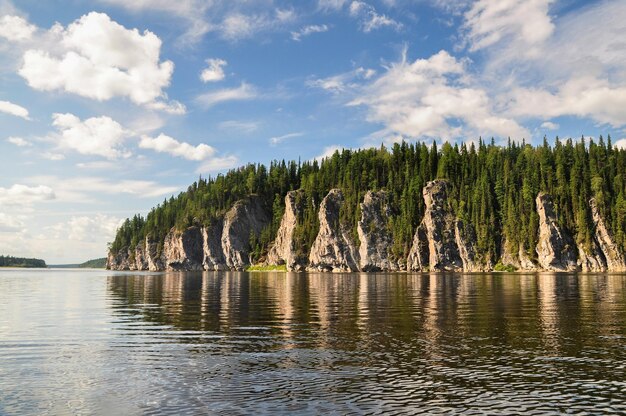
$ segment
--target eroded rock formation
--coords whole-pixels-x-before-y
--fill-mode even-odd
[[[391,248],[393,244],[393,239],[390,231],[388,227],[388,220],[391,216],[391,212],[387,203],[387,193],[381,190],[376,192],[368,191],[365,195],[363,202],[360,204],[361,214],[361,218],[357,226],[357,230],[360,242],[359,253],[361,271],[395,271],[401,268],[397,261],[391,260]]]
[[[572,237],[558,226],[557,221],[556,214],[551,196],[541,192],[536,199],[536,205],[539,218],[539,238],[536,250],[538,257],[538,262],[543,270],[552,271],[573,271],[577,269],[576,255],[574,243]]]
[[[295,246],[294,235],[298,222],[298,218],[302,216],[303,208],[301,199],[304,194],[302,191],[289,191],[285,197],[285,208],[275,240],[268,252],[267,263],[271,265],[280,265],[285,264],[288,271],[302,271],[306,266],[306,258],[298,254],[299,252]]]

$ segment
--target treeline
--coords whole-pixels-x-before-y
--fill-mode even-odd
[[[8,256],[0,256],[0,267],[14,267],[37,268],[46,268],[47,266],[44,260],[33,258],[23,258]]]
[[[427,182],[437,178],[447,178],[451,185],[450,201],[458,216],[473,224],[477,235],[478,250],[483,259],[497,261],[504,243],[516,252],[520,244],[530,257],[534,257],[539,219],[536,210],[535,199],[540,190],[553,195],[560,227],[577,236],[577,243],[590,246],[592,227],[589,199],[593,197],[622,250],[626,247],[626,151],[613,146],[610,138],[569,140],[562,141],[557,137],[553,146],[546,141],[538,147],[509,141],[506,147],[480,141],[476,144],[453,144],[397,143],[389,149],[385,147],[357,150],[343,150],[322,161],[291,162],[275,161],[268,166],[251,164],[208,179],[201,178],[178,196],[163,201],[144,218],[138,215],[125,221],[110,248],[114,251],[135,246],[148,235],[162,243],[172,226],[182,229],[192,225],[207,225],[225,212],[238,200],[250,194],[259,195],[273,215],[273,223],[250,243],[260,258],[274,239],[284,208],[284,195],[291,190],[302,189],[299,201],[304,211],[303,219],[296,229],[296,239],[304,254],[308,251],[318,231],[318,208],[323,197],[333,188],[341,188],[346,199],[340,213],[342,223],[352,228],[354,240],[358,242],[356,226],[360,216],[359,204],[368,190],[387,189],[392,213],[387,224],[393,235],[392,254],[398,258],[405,258],[410,248],[414,232],[424,213],[422,190]]]

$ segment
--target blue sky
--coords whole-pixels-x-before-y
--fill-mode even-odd
[[[619,147],[626,144],[626,1],[525,0],[393,0],[229,1],[203,0],[0,1],[0,166],[0,254],[40,257],[51,263],[76,262],[103,256],[121,220],[135,213],[145,214],[163,199],[183,190],[199,176],[213,175],[248,162],[268,162],[274,159],[314,159],[340,148],[362,148],[402,140],[465,142],[494,137],[499,143],[510,139],[538,143],[544,138],[610,135]]]

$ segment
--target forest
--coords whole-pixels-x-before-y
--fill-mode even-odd
[[[288,191],[299,189],[305,213],[295,232],[295,239],[305,254],[317,235],[319,204],[330,189],[341,188],[346,201],[340,211],[340,222],[352,228],[354,240],[358,241],[356,227],[360,217],[360,203],[368,190],[386,189],[392,214],[387,225],[393,236],[392,256],[405,259],[411,247],[414,232],[424,214],[423,186],[428,182],[439,177],[450,182],[450,203],[459,217],[474,225],[477,238],[477,248],[484,258],[498,259],[503,240],[512,247],[522,247],[531,258],[535,256],[534,249],[537,243],[539,220],[534,200],[540,191],[553,195],[559,226],[576,236],[577,243],[589,248],[593,234],[589,200],[595,197],[599,209],[613,233],[620,250],[626,249],[626,151],[613,146],[610,136],[605,140],[601,135],[597,140],[586,138],[561,140],[557,137],[551,146],[546,137],[539,146],[510,141],[504,146],[481,140],[471,144],[397,143],[390,147],[338,151],[321,161],[273,161],[270,165],[250,164],[213,177],[199,179],[178,195],[165,200],[150,211],[145,218],[140,215],[127,219],[119,229],[109,249],[114,252],[137,245],[149,236],[161,244],[173,226],[181,230],[193,225],[208,225],[222,215],[237,201],[251,194],[258,195],[272,214],[273,222],[258,236],[253,236],[250,243],[257,259],[262,258],[274,240],[284,209],[284,197]]]
[[[46,268],[47,266],[44,260],[32,258],[24,258],[8,256],[0,255],[0,267],[12,267],[35,268]]]

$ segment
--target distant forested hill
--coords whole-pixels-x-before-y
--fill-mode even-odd
[[[24,258],[8,256],[0,256],[0,267],[14,267],[37,268],[46,268],[47,266],[44,260],[33,258]]]
[[[106,264],[106,258],[97,258],[99,259],[95,259],[89,260],[77,266],[79,268],[105,268]]]

